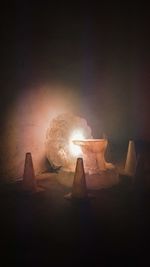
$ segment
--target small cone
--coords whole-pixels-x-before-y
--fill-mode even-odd
[[[137,162],[135,148],[134,141],[130,140],[129,142],[127,156],[125,166],[125,174],[129,176],[134,176],[136,171]]]
[[[66,199],[79,199],[77,200],[87,199],[89,195],[88,195],[87,191],[85,175],[84,169],[83,160],[82,158],[78,158],[77,160],[75,172],[73,184],[72,193],[70,193],[65,196]]]
[[[82,158],[78,158],[77,161],[75,173],[74,179],[73,183],[72,196],[76,198],[82,198],[87,197],[87,192],[85,176],[84,168],[83,164],[83,160]]]
[[[27,152],[29,153],[26,153],[25,162],[24,168],[23,181],[23,189],[27,191],[36,191],[36,182],[34,170],[32,159],[31,153]]]

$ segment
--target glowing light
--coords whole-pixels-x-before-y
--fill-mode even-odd
[[[70,138],[69,146],[70,152],[73,156],[79,156],[83,153],[82,152],[81,148],[77,145],[73,144],[73,142],[71,141],[76,140],[81,140],[85,139],[83,133],[79,130],[77,130],[73,132]]]

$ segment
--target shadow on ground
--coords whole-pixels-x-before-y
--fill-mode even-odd
[[[110,262],[122,265],[127,261],[127,266],[140,260],[143,262],[148,254],[149,242],[149,230],[150,220],[149,213],[149,193],[135,190],[129,182],[122,183],[110,189],[105,189],[93,192],[96,198],[84,203],[73,203],[64,199],[64,194],[68,192],[68,189],[60,185],[55,178],[40,181],[42,185],[46,190],[32,195],[21,192],[19,183],[14,184],[1,187],[1,199],[0,203],[1,219],[1,252],[5,261],[5,266],[13,265],[18,266],[83,266],[89,264],[92,266],[105,266]]]
[[[119,184],[110,188],[90,192],[95,194],[95,198],[91,199],[87,202],[79,203],[74,203],[64,199],[64,195],[70,190],[58,182],[55,176],[51,176],[51,178],[44,179],[38,182],[46,190],[33,194],[26,194],[21,191],[21,186],[19,182],[0,186],[0,220],[1,232],[0,236],[1,244],[0,250],[1,254],[1,266],[105,266],[138,266],[149,266],[149,252],[150,236],[149,232],[150,222],[150,192],[149,188],[143,186],[139,182],[133,186],[128,178],[121,179]],[[143,182],[145,177],[140,177]]]

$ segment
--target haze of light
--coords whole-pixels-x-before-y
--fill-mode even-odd
[[[82,151],[80,147],[74,144],[73,145],[73,140],[81,140],[85,139],[83,134],[81,130],[74,130],[74,131],[71,136],[70,139],[69,145],[70,153],[74,156],[80,156],[82,153]]]

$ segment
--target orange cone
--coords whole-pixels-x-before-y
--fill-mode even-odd
[[[125,171],[124,169],[125,174],[129,176],[133,176],[135,175],[137,163],[136,154],[135,148],[134,141],[130,140],[129,142],[127,156],[125,166]]]
[[[82,158],[78,158],[77,160],[75,172],[73,184],[72,193],[67,194],[65,197],[67,199],[75,199],[80,200],[87,199],[89,195],[88,195],[87,191],[85,175],[84,169],[83,160]]]
[[[35,176],[33,164],[32,159],[31,153],[29,152],[27,153],[26,153],[24,169],[23,180],[23,189],[27,191],[31,191],[33,192],[37,191],[36,181]]]

